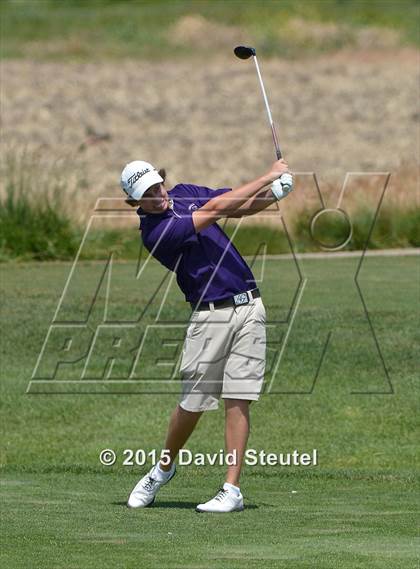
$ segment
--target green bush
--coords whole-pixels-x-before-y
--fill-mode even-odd
[[[5,189],[0,202],[0,260],[74,260],[82,239],[84,228],[75,223],[66,212],[66,176],[47,173],[43,177],[32,161],[32,167],[25,169],[20,167],[22,161],[15,158],[9,165]],[[352,237],[343,250],[364,250],[368,238],[368,249],[420,247],[420,209],[415,207],[401,209],[388,207],[381,209],[374,221],[375,212],[369,208],[360,208],[351,215]],[[288,228],[292,246],[298,252],[322,250],[321,244],[328,249],[343,243],[349,233],[349,226],[345,216],[336,212],[330,212],[320,216],[311,226],[315,212],[303,211]],[[281,227],[261,223],[241,225],[234,236],[235,225],[229,222],[224,229],[242,255],[290,253],[289,238]],[[80,258],[84,260],[107,259],[113,252],[116,259],[137,259],[140,251],[139,233],[134,229],[114,229],[89,232],[82,248]]]
[[[104,260],[109,259],[110,255],[115,254],[115,259],[134,260],[138,259],[140,251],[140,232],[134,228],[129,230],[116,229],[98,230],[92,232],[87,235],[80,253],[80,260]]]
[[[0,198],[0,260],[6,260],[11,258],[44,260],[73,259],[78,243],[77,233],[65,211],[63,203],[66,193],[66,178],[61,172],[60,165],[47,165],[43,163],[42,156],[36,152],[29,152],[25,150],[18,152],[6,152],[2,161],[2,177],[4,181],[3,191]]]
[[[413,206],[411,208],[401,209],[388,207],[381,208],[375,220],[375,211],[368,207],[360,208],[350,216],[352,231],[352,238],[342,250],[363,250],[367,244],[368,249],[379,249],[416,247],[420,246],[420,209]],[[319,217],[311,233],[311,221],[315,213],[304,210],[296,219],[292,229],[293,241],[299,251],[316,251],[320,249],[319,242],[328,248],[345,241],[349,230],[349,226],[344,216],[330,214]]]
[[[420,209],[413,207],[409,209],[388,208],[380,209],[372,229],[373,220],[373,212],[366,209],[359,209],[352,217],[353,229],[352,248],[357,249],[363,249],[370,230],[372,230],[368,244],[368,249],[374,249],[403,247],[416,247],[420,246]]]
[[[265,249],[266,254],[273,254],[290,253],[290,246],[285,232],[281,231],[276,227],[259,224],[260,225],[249,225],[239,228],[232,240],[233,244],[240,252],[243,255],[251,256],[261,252]],[[224,230],[231,239],[234,232],[234,227],[230,225]]]
[[[13,187],[8,187],[6,197],[0,202],[0,255],[2,259],[14,258],[44,260],[69,259],[73,258],[77,248],[77,241],[75,232],[72,227],[70,221],[62,212],[57,202],[53,203],[44,196],[40,197],[39,201],[32,203],[24,193],[16,192]]]

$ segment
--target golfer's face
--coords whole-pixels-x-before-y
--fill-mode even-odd
[[[150,213],[160,213],[166,210],[169,204],[168,194],[162,184],[155,184],[148,189],[145,193],[140,201],[140,206],[145,212]]]

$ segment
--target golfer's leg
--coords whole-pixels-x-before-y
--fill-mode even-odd
[[[203,412],[190,412],[177,405],[171,417],[165,444],[165,449],[169,450],[170,463],[166,465],[160,464],[161,469],[165,471],[169,471],[173,462],[178,454],[179,451],[187,441],[194,429],[202,413]]]
[[[239,487],[239,482],[243,459],[248,439],[250,422],[249,417],[249,401],[245,400],[231,399],[225,399],[225,444],[227,453],[236,452],[236,464],[228,466],[226,482]]]

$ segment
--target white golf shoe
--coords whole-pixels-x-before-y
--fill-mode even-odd
[[[174,462],[170,470],[167,474],[160,470],[157,464],[138,482],[132,491],[128,499],[127,506],[131,508],[143,508],[149,506],[154,502],[156,495],[162,486],[168,483],[174,476],[176,472],[176,467]]]
[[[226,513],[230,512],[241,511],[244,509],[243,498],[242,494],[237,495],[235,491],[231,487],[231,486],[225,483],[214,498],[205,503],[200,504],[196,507],[196,511],[202,513],[206,512],[211,513]]]

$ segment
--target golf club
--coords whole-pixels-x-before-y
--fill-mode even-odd
[[[270,125],[277,158],[278,159],[282,159],[282,154],[279,143],[274,123],[272,117],[271,112],[266,93],[256,54],[255,48],[248,46],[238,46],[234,48],[234,52],[237,57],[244,60],[253,57],[264,101],[266,108],[268,118]],[[287,184],[282,185],[287,192],[291,188]]]

